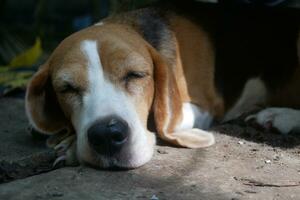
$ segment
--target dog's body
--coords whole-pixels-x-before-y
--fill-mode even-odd
[[[66,151],[68,159],[73,156],[81,162],[103,167],[119,166],[129,168],[138,167],[150,160],[155,142],[153,133],[147,130],[147,125],[152,112],[154,118],[156,131],[161,138],[173,144],[186,147],[195,148],[210,146],[215,142],[212,134],[204,130],[210,127],[213,120],[229,120],[259,105],[290,108],[268,108],[246,119],[256,119],[258,123],[268,128],[272,126],[284,134],[300,128],[300,108],[300,65],[299,16],[298,11],[293,11],[288,14],[280,10],[267,10],[261,7],[255,15],[252,8],[241,8],[227,12],[229,8],[220,8],[207,4],[201,4],[201,7],[194,8],[195,14],[186,14],[185,9],[166,10],[155,7],[142,9],[110,17],[93,26],[74,34],[62,42],[49,59],[34,77],[29,86],[26,101],[27,114],[35,128],[45,133],[53,134],[65,128],[75,134],[61,140],[58,146]]]

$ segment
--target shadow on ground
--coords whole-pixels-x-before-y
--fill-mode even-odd
[[[297,132],[291,133],[287,135],[281,134],[277,131],[275,130],[267,131],[262,128],[256,124],[252,122],[251,123],[247,123],[243,120],[245,117],[244,115],[243,117],[230,121],[224,124],[218,125],[214,127],[213,128],[214,131],[231,136],[244,139],[253,142],[266,144],[274,147],[289,148],[294,148],[300,145],[300,133]]]
[[[64,199],[80,200],[85,199],[189,199],[222,200],[253,199],[300,199],[300,186],[295,185],[290,187],[283,186],[299,182],[300,165],[299,154],[299,142],[291,143],[290,139],[282,141],[279,136],[274,138],[272,133],[268,136],[252,128],[238,123],[215,126],[216,145],[206,149],[195,149],[175,148],[161,144],[157,146],[153,159],[143,167],[128,171],[108,171],[98,170],[87,167],[67,167],[27,178],[14,181],[0,185],[0,199],[35,199],[39,200]],[[0,99],[0,160],[18,160],[46,150],[43,142],[32,140],[26,131],[27,121],[24,112],[24,100],[8,99]],[[249,179],[266,183],[267,187],[263,187],[245,184],[243,180]],[[273,187],[268,183],[277,184],[278,187]],[[257,138],[257,134],[261,134],[263,138]]]

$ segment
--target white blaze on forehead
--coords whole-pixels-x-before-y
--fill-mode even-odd
[[[81,45],[81,49],[84,54],[85,54],[87,61],[87,63],[89,74],[90,81],[92,84],[95,80],[97,82],[101,81],[100,82],[104,79],[103,70],[100,59],[97,44],[97,42],[95,41],[85,40]]]
[[[89,160],[89,162],[96,159],[92,157],[102,156],[100,155],[92,156],[90,147],[89,146],[86,133],[89,127],[98,120],[105,117],[113,116],[117,116],[127,121],[131,131],[130,140],[130,144],[128,144],[127,151],[123,157],[127,159],[119,162],[120,165],[131,166],[138,166],[146,162],[151,158],[153,150],[153,144],[151,146],[145,133],[145,129],[142,125],[137,113],[136,109],[124,91],[111,83],[109,79],[105,78],[105,75],[99,54],[100,48],[97,43],[97,41],[87,40],[82,42],[81,49],[85,56],[88,74],[88,89],[83,95],[82,104],[74,116],[72,116],[72,121],[77,133],[77,152],[80,160]],[[102,158],[102,163],[105,163],[105,158]]]
[[[124,111],[128,108],[123,106],[125,101],[126,103],[127,98],[123,91],[116,88],[104,75],[103,67],[101,61],[98,50],[101,48],[97,46],[97,41],[90,41],[88,40],[83,42],[81,48],[86,57],[87,61],[88,75],[88,89],[87,93],[83,97],[83,101],[84,111],[86,114],[85,121],[90,121],[86,123],[92,123],[99,118],[111,115],[118,115],[125,118],[124,114],[129,114]]]

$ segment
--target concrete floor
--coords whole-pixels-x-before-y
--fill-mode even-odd
[[[81,166],[77,167],[66,167],[42,174],[14,181],[0,185],[0,199],[11,200],[21,200],[25,199],[36,200],[57,200],[64,199],[68,200],[103,199],[146,199],[150,200],[177,199],[233,200],[242,199],[261,199],[265,200],[282,199],[300,199],[300,186],[286,187],[300,182],[300,140],[298,136],[283,137],[272,133],[262,133],[242,124],[227,124],[215,128],[216,134],[216,145],[206,149],[187,149],[164,146],[158,146],[154,158],[146,165],[138,169],[127,171],[103,171]],[[26,130],[28,124],[24,112],[23,100],[9,99],[0,99],[0,160],[17,160],[41,151],[45,150],[44,141],[33,140]],[[264,183],[260,186],[254,186],[251,181]]]

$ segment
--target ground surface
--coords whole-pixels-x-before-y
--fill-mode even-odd
[[[216,144],[210,148],[196,150],[175,148],[166,146],[158,146],[154,157],[150,163],[138,169],[129,171],[103,171],[85,167],[66,167],[42,174],[6,183],[0,185],[0,199],[11,200],[25,199],[36,200],[54,200],[67,199],[74,200],[95,199],[99,200],[104,199],[194,199],[216,200],[259,199],[267,200],[272,199],[300,199],[300,188],[299,184],[300,178],[300,137],[292,136],[284,137],[274,134],[260,132],[242,123],[228,124],[216,127],[215,130],[222,133],[216,133]],[[33,140],[26,130],[27,122],[24,112],[23,100],[7,99],[0,99],[0,160],[17,160],[41,151],[45,150],[43,141]]]

